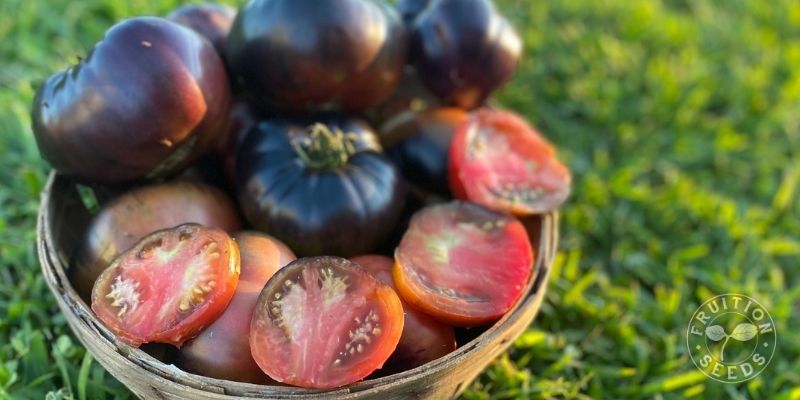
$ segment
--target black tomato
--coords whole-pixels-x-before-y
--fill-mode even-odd
[[[404,176],[413,184],[425,190],[448,198],[450,194],[448,187],[448,155],[452,139],[457,127],[468,120],[469,115],[466,111],[456,108],[436,108],[414,113],[406,113],[403,118],[398,117],[392,124],[386,126],[387,130],[381,132],[381,139],[386,147],[386,152],[389,156],[401,170]]]
[[[171,175],[196,160],[212,147],[226,125],[230,96],[230,88],[223,63],[213,46],[192,30],[161,18],[145,17],[126,20],[112,27],[83,61],[50,77],[38,91],[33,106],[33,130],[42,156],[58,171],[83,181],[118,182]]]
[[[236,14],[236,9],[228,5],[211,3],[206,3],[202,4],[190,4],[179,7],[167,16],[168,19],[190,28],[194,30],[209,40],[221,55],[224,54],[224,47],[231,27]]]
[[[336,255],[347,257],[372,251],[391,231],[401,214],[406,194],[406,185],[400,173],[383,153],[376,135],[364,122],[343,117],[329,116],[314,120],[290,120],[272,119],[263,121],[247,135],[238,155],[236,172],[238,199],[247,220],[255,227],[283,241],[300,256],[321,255]]]
[[[435,94],[450,104],[466,109],[471,109],[480,105],[497,89],[510,80],[517,67],[522,51],[521,39],[510,24],[495,8],[490,0],[438,0],[425,9],[415,20],[412,28],[411,57],[423,80]]]
[[[230,33],[226,57],[233,71],[234,80],[255,98],[255,102],[269,109],[273,108],[296,113],[307,111],[337,111],[360,112],[378,103],[392,92],[402,76],[402,67],[407,62],[408,42],[405,26],[393,8],[382,1],[362,0],[251,0],[241,8]]]

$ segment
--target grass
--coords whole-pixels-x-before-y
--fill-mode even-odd
[[[554,141],[574,172],[574,195],[563,211],[561,249],[541,314],[527,332],[464,393],[465,399],[562,398],[713,398],[800,399],[800,89],[800,3],[794,0],[648,0],[569,0],[547,1],[507,0],[498,2],[524,34],[527,55],[515,79],[499,96],[503,104],[524,114]],[[34,248],[34,220],[47,165],[40,160],[30,130],[29,108],[36,88],[48,75],[77,60],[116,21],[132,15],[163,15],[176,5],[176,0],[87,0],[75,3],[46,0],[3,0],[0,9],[0,399],[97,399],[130,397],[72,337],[40,275]],[[718,383],[705,377],[691,364],[685,344],[685,330],[692,313],[706,298],[735,291],[757,298],[769,310],[777,326],[779,350],[765,372],[755,379],[738,385]]]

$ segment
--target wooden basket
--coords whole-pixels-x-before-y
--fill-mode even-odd
[[[443,399],[455,397],[532,322],[540,307],[544,294],[558,239],[557,214],[553,213],[534,218],[527,222],[536,255],[533,274],[527,285],[524,296],[506,316],[477,337],[446,356],[414,369],[382,378],[362,381],[333,391],[321,391],[289,387],[256,385],[209,378],[185,372],[172,365],[165,364],[142,351],[117,341],[114,336],[95,316],[70,285],[66,273],[69,257],[83,234],[91,217],[80,197],[74,183],[63,177],[51,173],[42,195],[37,227],[37,247],[43,273],[49,286],[74,333],[100,364],[138,396],[145,399],[239,399],[244,398],[311,399],[331,398],[340,399],[397,399],[418,398]]]

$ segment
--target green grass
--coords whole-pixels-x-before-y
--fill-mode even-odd
[[[527,332],[470,387],[465,398],[719,398],[800,399],[800,142],[800,4],[795,0],[550,0],[499,1],[523,34],[527,53],[516,79],[499,97],[503,104],[524,114],[555,142],[575,173],[574,195],[563,211],[561,249],[541,314]],[[47,167],[39,158],[30,130],[29,109],[35,89],[48,75],[81,57],[113,22],[132,15],[163,15],[178,2],[174,0],[89,0],[72,2],[49,0],[2,0],[0,10],[0,399],[98,399],[130,396],[88,354],[72,336],[41,276],[34,248],[36,210]],[[696,306],[717,293],[738,292],[754,297],[766,306],[777,324],[779,350],[764,374],[746,384],[728,385],[709,380],[692,365],[685,344],[685,328]]]

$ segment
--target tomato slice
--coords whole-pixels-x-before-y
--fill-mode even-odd
[[[403,332],[396,349],[384,366],[378,373],[383,376],[411,369],[441,357],[455,350],[457,346],[453,327],[437,321],[423,312],[403,303],[403,307],[405,312]],[[377,255],[365,255],[353,258],[352,261],[359,265],[377,279],[395,289],[392,274],[394,262],[393,258]]]
[[[569,169],[557,159],[553,146],[517,114],[502,110],[482,109],[475,112],[468,121],[458,127],[451,144],[449,158],[449,180],[452,192],[458,198],[471,201],[498,211],[504,211],[523,216],[552,211],[565,202],[571,192],[571,175]]]
[[[95,284],[92,294],[92,309],[103,322],[123,341],[133,346],[149,342],[169,343],[179,347],[213,321],[225,310],[237,287],[240,272],[239,253],[236,243],[222,230],[206,228],[196,224],[186,224],[174,228],[155,232],[147,236],[112,262],[111,266],[102,273]]]
[[[304,387],[325,389],[338,387],[358,381],[382,366],[397,346],[403,329],[403,309],[397,294],[389,287],[381,283],[352,262],[341,258],[324,256],[298,259],[281,269],[269,281],[261,293],[253,315],[250,334],[251,351],[260,368],[276,381]]]
[[[470,203],[455,201],[447,204],[429,206],[415,214],[395,253],[394,281],[403,300],[446,323],[464,327],[475,326],[495,321],[510,309],[521,295],[531,273],[533,253],[527,233],[522,223],[510,215],[498,213]]]

